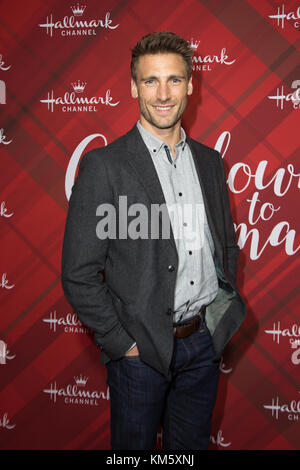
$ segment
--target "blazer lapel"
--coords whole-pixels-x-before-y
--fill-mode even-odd
[[[205,179],[205,175],[207,171],[205,164],[198,151],[190,138],[187,138],[187,141],[190,147],[194,161],[197,172],[202,194],[208,223],[215,246],[217,252],[221,250],[222,245],[219,239],[215,226],[214,219],[212,215],[213,211],[213,207],[211,203],[211,199],[208,198],[209,189],[206,186],[206,181],[209,181],[209,178]]]
[[[143,185],[153,204],[161,205],[166,203],[161,185],[154,165],[150,154],[136,126],[127,134],[127,149],[131,157],[128,162],[135,172],[142,185]],[[172,228],[170,223],[170,237],[169,241],[177,253],[177,250]],[[160,221],[162,217],[161,212],[159,212]]]

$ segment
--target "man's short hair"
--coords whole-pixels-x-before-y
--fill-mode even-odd
[[[193,51],[188,42],[179,36],[171,32],[164,31],[162,32],[157,32],[146,35],[138,42],[132,50],[131,69],[131,76],[136,82],[136,68],[139,57],[149,54],[168,53],[175,53],[181,55],[185,63],[187,72],[188,80],[191,76],[192,72],[192,63]]]

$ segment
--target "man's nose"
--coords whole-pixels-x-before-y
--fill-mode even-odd
[[[164,83],[160,83],[157,89],[157,99],[161,101],[165,101],[169,100],[170,96],[170,92],[168,84]]]

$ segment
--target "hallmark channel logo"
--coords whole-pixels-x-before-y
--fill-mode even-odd
[[[300,26],[300,6],[298,7],[296,11],[292,11],[286,12],[284,3],[282,6],[278,6],[277,9],[277,14],[269,15],[268,16],[269,18],[276,19],[277,21],[277,26],[284,30],[286,22],[284,21],[288,21],[295,28],[299,28]]]
[[[83,325],[79,319],[76,314],[69,313],[64,316],[58,317],[55,309],[53,312],[51,311],[48,318],[44,318],[42,321],[48,324],[51,331],[55,333],[57,330],[57,328],[62,328],[64,333],[84,334],[88,334],[92,331]]]
[[[7,138],[5,134],[5,132],[3,128],[1,128],[0,131],[0,144],[8,145],[12,142],[12,138],[11,140],[7,140]]]
[[[7,278],[7,273],[3,273],[1,278],[0,281],[0,287],[6,289],[10,290],[11,289],[16,285],[14,284],[9,284],[9,280]],[[13,214],[8,214],[10,215],[4,215],[5,217],[9,217]],[[1,206],[1,213],[2,211],[2,204]]]
[[[282,86],[277,88],[276,93],[275,95],[268,96],[269,100],[273,100],[276,102],[276,106],[282,110],[283,110],[285,103],[289,103],[294,109],[300,109],[299,107],[300,101],[300,80],[294,80],[291,85],[291,89],[296,90],[292,92],[286,92],[283,85]]]
[[[273,328],[269,330],[265,330],[265,333],[272,335],[273,339],[273,342],[280,343],[280,339],[285,337],[289,338],[289,343],[291,350],[291,362],[295,365],[300,365],[300,326],[295,324],[290,328],[282,329],[278,320],[277,325],[274,321]]]
[[[219,430],[216,436],[211,435],[210,438],[210,442],[214,445],[218,447],[229,447],[231,446],[231,442],[226,442],[222,434],[222,430]]]
[[[5,412],[2,417],[2,419],[0,415],[0,428],[10,430],[14,429],[16,425],[14,424],[10,424],[10,419],[8,418],[8,414]]]
[[[194,53],[192,61],[193,61],[193,71],[211,71],[215,64],[219,64],[227,66],[230,66],[235,63],[236,59],[230,60],[225,47],[221,49],[220,53],[216,54],[200,55],[198,53],[198,48],[200,44],[200,40],[195,40],[193,37],[189,42],[190,46],[193,50]]]
[[[61,387],[55,382],[51,383],[49,388],[42,391],[50,396],[50,400],[56,403],[60,398],[65,404],[72,405],[78,405],[99,406],[99,400],[110,400],[109,390],[108,386],[105,392],[96,390],[91,390],[87,388],[88,377],[81,375],[73,378],[75,383],[69,384],[65,387]]]
[[[279,420],[280,415],[286,416],[289,421],[299,421],[300,405],[300,400],[293,400],[288,403],[281,402],[278,396],[276,398],[272,398],[271,404],[265,405],[264,404],[264,408],[271,411],[271,415],[275,420]]]
[[[62,19],[58,20],[54,19],[53,14],[48,15],[45,23],[39,24],[39,27],[46,29],[46,34],[52,37],[56,32],[64,37],[87,36],[97,35],[98,29],[109,29],[113,30],[118,28],[119,24],[113,24],[113,21],[110,16],[110,12],[107,12],[104,18],[84,18],[86,11],[86,5],[80,5],[78,2],[77,5],[73,5],[70,7],[71,15],[67,15]]]
[[[4,59],[3,61],[3,57],[1,53],[0,56],[0,70],[4,71],[8,71],[11,67],[11,65],[6,65]]]
[[[120,101],[114,101],[109,88],[106,92],[104,96],[93,96],[91,97],[84,95],[87,83],[78,80],[71,83],[72,92],[67,92],[62,96],[55,96],[53,89],[48,93],[46,99],[41,99],[40,102],[46,104],[47,104],[47,110],[53,112],[56,107],[63,112],[98,112],[97,106],[100,105],[114,107],[118,105]]]
[[[2,340],[0,340],[0,365],[5,365],[7,360],[11,360],[15,358],[17,356],[15,355],[11,355],[6,343]]]
[[[2,201],[0,205],[0,217],[3,217],[8,218],[12,217],[14,213],[12,212],[8,212],[8,208],[6,206],[6,202],[4,201]],[[3,279],[2,280],[2,285],[3,283]],[[3,275],[1,276],[3,277]],[[5,274],[6,276],[6,273]]]

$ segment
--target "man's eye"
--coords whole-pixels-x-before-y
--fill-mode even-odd
[[[154,84],[154,80],[152,79],[148,79],[150,80],[146,80],[145,83],[147,85],[153,85]]]
[[[172,81],[174,83],[180,83],[181,81],[181,80],[177,78],[173,78]]]

